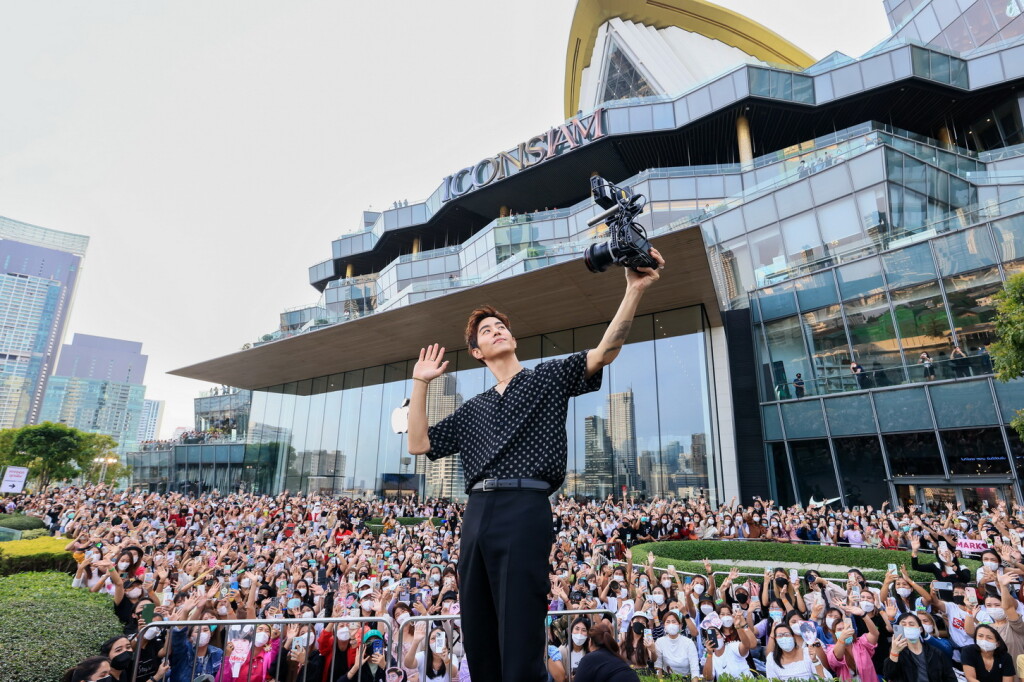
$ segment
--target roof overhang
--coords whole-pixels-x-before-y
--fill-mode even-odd
[[[616,312],[624,291],[622,272],[617,268],[598,276],[590,273],[578,259],[348,322],[171,371],[170,374],[247,389],[256,389],[414,358],[420,347],[437,341],[449,350],[464,349],[463,331],[469,311],[482,304],[490,304],[509,315],[518,338],[610,321]],[[637,314],[644,314],[703,303],[711,325],[721,326],[719,308],[700,228],[694,227],[658,237],[655,241],[667,262],[661,281],[651,287],[643,298]]]
[[[577,0],[567,47],[565,79],[565,118],[570,119],[578,110],[580,81],[583,70],[590,64],[598,31],[603,24],[613,18],[636,22],[659,29],[675,26],[724,43],[765,62],[790,66],[802,69],[816,62],[813,57],[768,28],[740,14],[703,0]]]

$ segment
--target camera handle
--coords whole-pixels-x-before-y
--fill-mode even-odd
[[[588,227],[592,227],[598,224],[606,221],[606,219],[617,213],[621,209],[620,205],[617,204],[590,219],[587,222]]]

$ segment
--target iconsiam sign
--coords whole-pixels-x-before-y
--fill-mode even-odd
[[[576,117],[539,135],[534,136],[510,150],[482,160],[475,165],[466,167],[443,179],[443,203],[462,196],[531,167],[558,156],[569,150],[573,150],[603,137],[603,108],[598,108],[588,117]]]

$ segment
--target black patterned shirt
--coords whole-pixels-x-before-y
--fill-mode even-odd
[[[488,478],[530,478],[548,481],[552,491],[561,486],[565,478],[567,459],[567,439],[566,422],[569,398],[600,389],[603,369],[586,379],[587,351],[581,351],[566,358],[543,362],[534,369],[523,369],[509,381],[502,395],[492,388],[467,401],[452,414],[428,429],[431,450],[425,456],[433,460],[461,452],[467,494],[475,483]]]

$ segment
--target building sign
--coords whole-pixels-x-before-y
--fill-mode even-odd
[[[26,483],[29,469],[25,467],[12,466],[8,466],[4,474],[0,488],[0,493],[17,494],[23,491]]]
[[[515,148],[482,160],[476,164],[462,169],[444,179],[443,183],[442,202],[446,202],[511,176],[523,170],[604,137],[603,122],[603,108],[599,108],[588,117],[575,118],[521,143]]]

